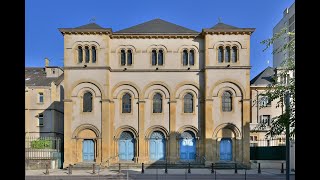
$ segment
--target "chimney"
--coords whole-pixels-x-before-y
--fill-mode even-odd
[[[45,58],[45,67],[48,67],[49,65],[49,59],[47,58]]]

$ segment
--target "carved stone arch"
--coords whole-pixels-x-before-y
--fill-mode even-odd
[[[150,92],[151,92],[155,89],[162,89],[166,96],[164,97],[167,98],[173,99],[172,96],[172,92],[169,86],[165,83],[161,81],[155,81],[153,82],[152,82],[146,85],[143,90],[142,93],[144,96],[144,98],[148,98],[150,96]],[[158,84],[158,88],[157,86]]]
[[[194,99],[195,98],[199,100],[199,98],[197,94],[197,92],[192,89],[183,89],[176,98],[176,99],[180,99],[183,100],[185,95],[189,93],[191,93]]]
[[[167,129],[162,126],[156,125],[154,126],[152,126],[148,128],[145,134],[145,138],[148,139],[149,139],[151,135],[154,131],[158,131],[162,132],[166,139],[170,136],[168,136],[169,134],[169,133]]]
[[[212,47],[214,48],[212,49],[218,49],[221,45],[224,49],[225,47],[225,42],[223,41],[217,41],[219,42],[214,43]]]
[[[104,98],[104,95],[102,91],[101,92],[102,87],[96,82],[93,81],[95,80],[81,80],[77,81],[71,86],[72,88],[71,96],[74,97],[78,96],[80,91],[81,91],[85,88],[91,88],[94,93],[95,97],[100,97]]]
[[[234,80],[227,79],[216,82],[213,86],[212,86],[209,93],[209,97],[206,98],[217,97],[219,92],[219,91],[221,88],[228,87],[232,88],[235,92],[235,96],[240,97],[242,96],[243,97],[245,93],[244,89],[241,84]]]
[[[232,131],[234,134],[236,138],[241,138],[241,131],[232,123],[225,123],[218,125],[215,129],[212,136],[213,139],[216,139],[218,134],[220,130],[224,129],[228,129]]]
[[[156,88],[156,87],[154,88],[149,88],[147,92],[146,93],[144,98],[146,99],[150,99],[152,100],[155,94],[159,93],[160,95],[161,93],[162,99],[169,99],[169,95],[167,91],[160,87],[161,88]]]
[[[168,51],[167,47],[161,44],[153,44],[147,47],[147,52],[152,53],[150,52],[154,49],[158,49],[157,50],[161,49],[165,52],[163,53],[167,53]]]
[[[231,87],[225,86],[226,87],[219,88],[218,93],[217,91],[217,96],[214,97],[221,97],[225,91],[226,91],[230,92],[232,96],[240,97],[238,95],[238,94],[235,89]]]
[[[197,83],[189,81],[190,82],[183,82],[178,84],[174,90],[174,92],[173,96],[177,99],[181,96],[181,92],[185,90],[186,89],[192,89],[195,93],[197,98],[200,98],[199,85]]]
[[[132,92],[136,92],[137,93],[137,97],[140,98],[139,95],[140,97],[141,92],[140,88],[134,83],[127,81],[123,81],[121,82],[120,82],[115,85],[114,86],[112,89],[111,94],[113,97],[114,99],[115,97],[114,95],[116,90],[120,87],[126,85],[134,88],[136,90]],[[136,94],[135,95],[136,97]]]
[[[192,131],[190,132],[194,133],[195,137],[198,138],[199,138],[199,132],[197,128],[193,126],[189,125],[185,125],[181,127],[178,129],[179,136],[177,137],[180,138],[181,138],[182,133],[186,131]]]
[[[135,140],[136,139],[138,138],[138,133],[136,129],[131,126],[125,125],[123,126],[122,126],[118,128],[117,129],[115,132],[114,139],[119,139],[122,132],[127,131],[131,132],[133,135]]]
[[[119,45],[115,50],[115,52],[120,53],[121,50],[124,49],[126,50],[131,49],[132,51],[132,53],[136,53],[137,50],[136,50],[135,46],[131,45]]]
[[[139,99],[139,95],[136,89],[133,87],[129,85],[122,85],[120,86],[116,89],[112,95],[113,99],[120,99],[123,95],[125,92],[129,92],[134,99]]]
[[[83,124],[79,126],[74,130],[74,131],[72,135],[72,138],[77,138],[79,134],[81,131],[89,129],[90,130],[94,132],[97,138],[101,138],[101,136],[100,132],[97,127],[91,124]]]
[[[239,51],[240,48],[241,49],[246,49],[246,46],[241,44],[239,41],[232,41],[231,44],[233,46],[237,46]]]
[[[177,51],[177,52],[182,53],[184,49],[187,49],[189,51],[192,49],[196,50],[195,51],[195,53],[199,53],[199,48],[195,45],[183,45],[179,47]]]

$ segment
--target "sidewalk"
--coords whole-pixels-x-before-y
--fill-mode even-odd
[[[96,169],[94,174],[92,174],[92,170],[72,170],[72,175],[86,175],[90,176],[107,175],[119,175],[119,174],[118,170],[100,169],[102,170]],[[269,169],[265,168],[267,169],[261,169],[261,174],[270,175],[283,175],[285,174],[285,170],[282,174],[280,169]],[[43,170],[26,170],[26,176],[47,176],[45,173],[46,169],[41,169]],[[49,169],[49,175],[64,175],[68,176],[68,170],[58,169]],[[145,169],[143,174],[165,174],[164,169]],[[191,169],[191,174],[211,174],[211,169]],[[141,169],[122,169],[120,174],[126,175],[128,170],[129,175],[130,174],[141,174]],[[187,173],[187,169],[168,169],[168,174],[183,174]],[[258,174],[258,169],[251,169],[249,170],[239,170],[238,169],[237,174]],[[216,170],[216,174],[235,174],[235,170],[233,169],[223,170],[225,169],[218,169]],[[295,172],[291,172],[292,175]]]

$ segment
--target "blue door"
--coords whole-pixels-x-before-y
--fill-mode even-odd
[[[123,161],[132,161],[134,157],[134,141],[132,133],[127,131],[125,131],[121,133],[119,143],[119,159]]]
[[[186,131],[182,133],[180,141],[180,159],[183,160],[195,160],[196,158],[196,140],[194,134],[190,131]]]
[[[164,160],[165,158],[165,152],[166,154],[165,148],[166,144],[165,143],[165,139],[163,133],[159,132],[160,131],[156,131],[154,132],[153,132],[150,138],[149,144],[150,148],[150,160]]]
[[[220,143],[220,160],[231,161],[232,159],[232,142],[230,138],[223,138]]]
[[[94,141],[92,140],[83,140],[83,161],[94,161]]]

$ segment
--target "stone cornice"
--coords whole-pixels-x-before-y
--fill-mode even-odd
[[[151,34],[127,33],[114,33],[109,37],[112,38],[117,39],[121,38],[138,39],[155,39],[159,38],[164,39],[176,39],[191,38],[195,38],[200,37],[202,36],[198,33],[192,33],[180,34],[182,33],[177,34],[171,33],[173,34],[165,34],[161,33],[157,34],[155,33]]]
[[[197,69],[189,69],[191,70],[185,69],[160,69],[156,70],[156,66],[155,68],[149,69],[125,69],[127,70],[123,69],[112,69],[109,71],[114,72],[201,72],[201,70]]]
[[[255,30],[255,28],[240,28],[236,29],[202,29],[202,33],[201,33],[202,35],[211,34],[209,35],[215,34],[228,35],[232,34],[239,35],[251,35]]]
[[[227,66],[206,66],[205,69],[251,69],[252,66],[229,66],[225,65]]]
[[[85,64],[88,66],[84,67],[83,65],[75,66],[66,66],[65,65],[64,70],[70,70],[72,69],[77,70],[82,69],[80,70],[88,69],[92,69],[90,70],[95,69],[103,69],[110,70],[112,69],[108,66],[92,66],[89,64]]]
[[[112,30],[111,28],[95,29],[84,29],[68,28],[59,28],[58,30],[63,34],[61,35],[70,34],[87,35],[87,34],[100,35],[104,34],[107,35],[112,34]]]

